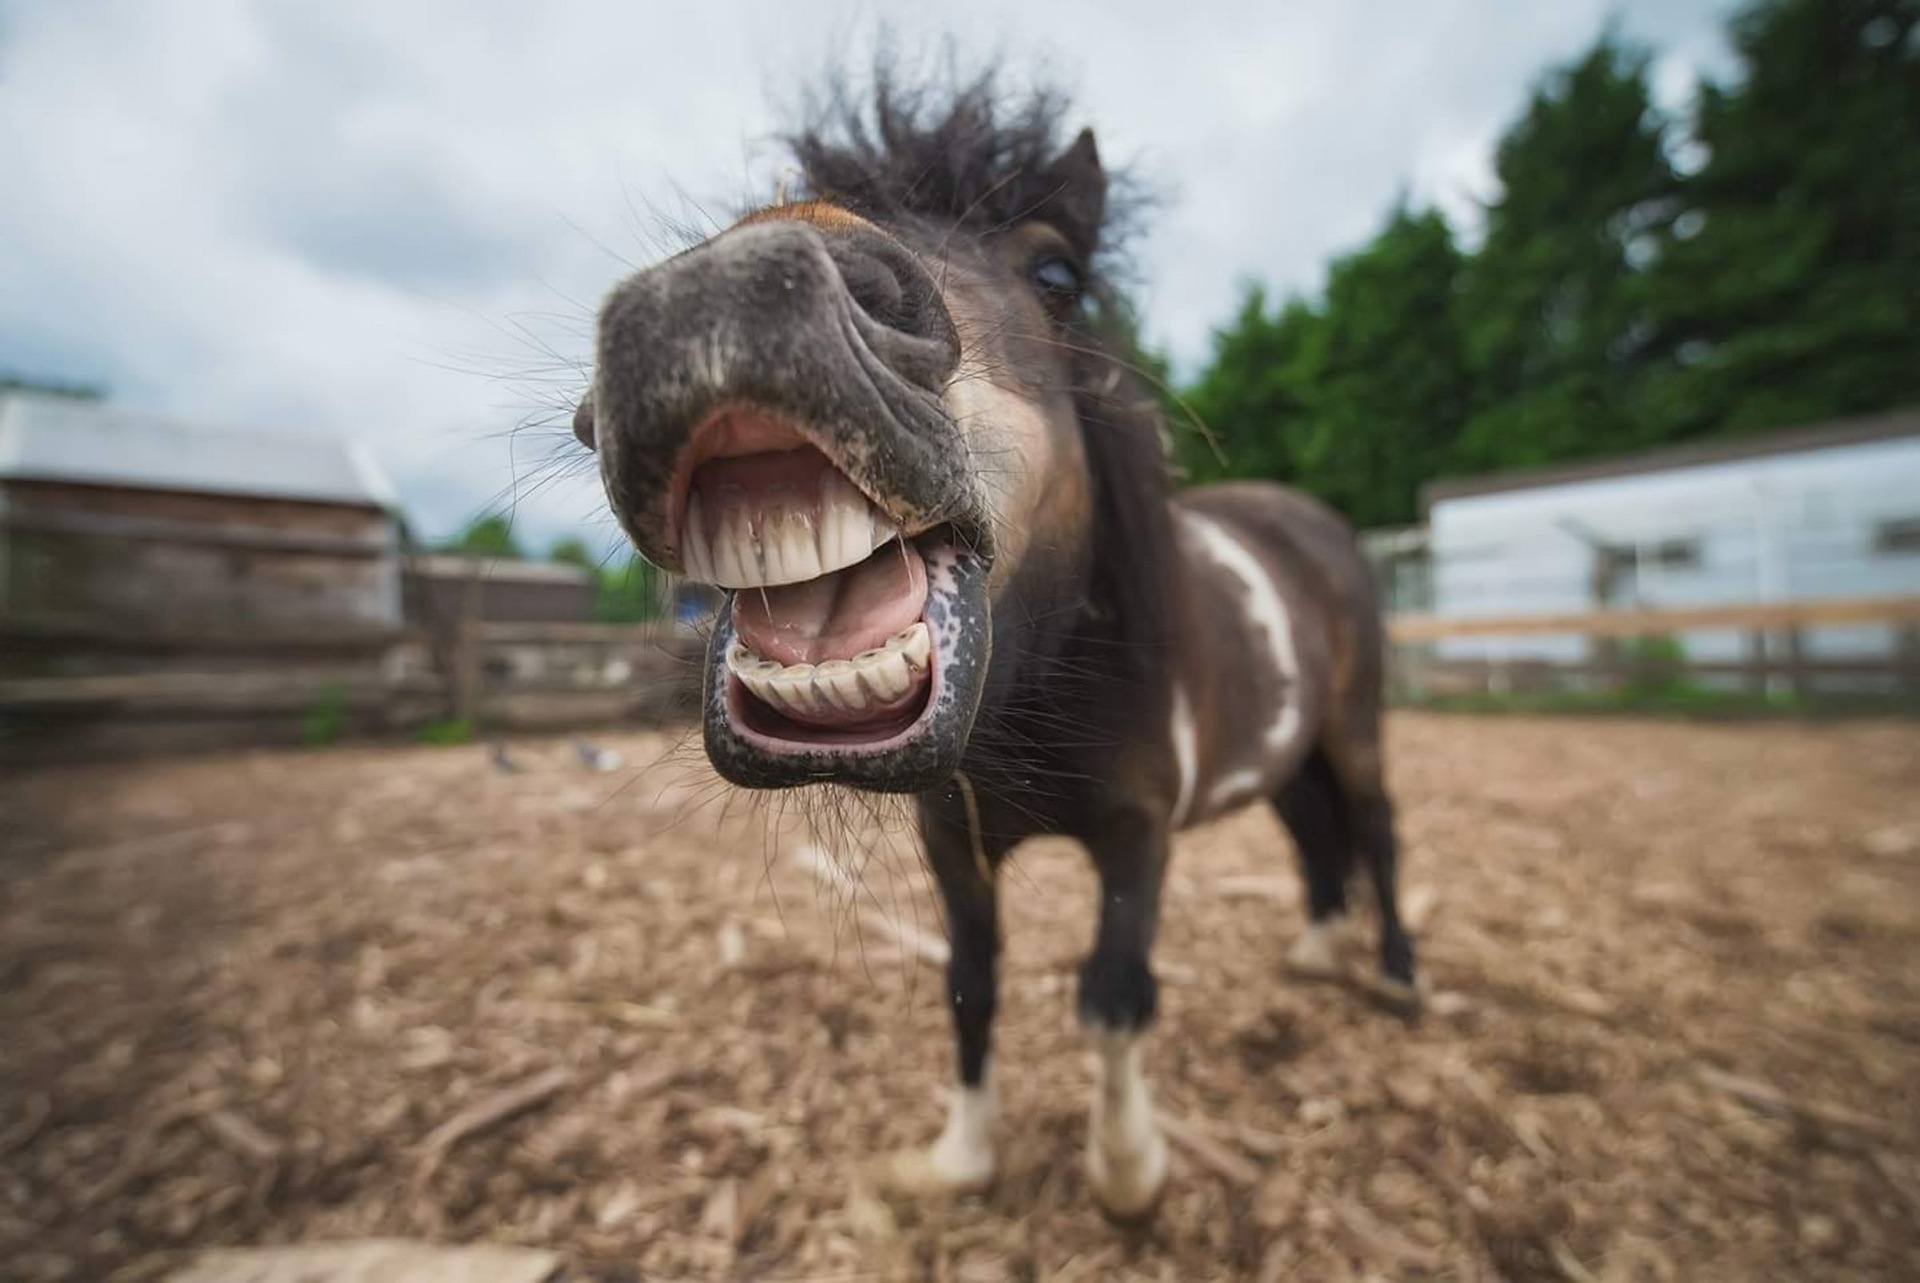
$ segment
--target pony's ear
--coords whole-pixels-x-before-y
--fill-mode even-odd
[[[1084,257],[1090,257],[1095,249],[1104,208],[1107,183],[1092,130],[1083,129],[1071,146],[1050,165],[1045,176],[1047,192],[1040,215],[1057,226]]]

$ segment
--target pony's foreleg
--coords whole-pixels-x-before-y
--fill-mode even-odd
[[[1089,1184],[1108,1215],[1127,1220],[1150,1214],[1159,1199],[1167,1174],[1167,1149],[1158,1127],[1142,1066],[1142,1040],[1156,1013],[1157,987],[1149,965],[1168,850],[1166,821],[1134,813],[1110,818],[1083,835],[1100,874],[1101,896],[1098,934],[1094,949],[1082,967],[1078,1011],[1093,1043],[1095,1076],[1087,1157]]]
[[[947,972],[947,997],[957,1044],[957,1077],[949,1096],[945,1126],[931,1147],[893,1156],[887,1163],[886,1180],[893,1188],[910,1193],[971,1192],[988,1187],[998,1171],[994,1138],[999,1106],[991,1074],[991,1029],[995,1011],[998,938],[996,870],[1004,846],[989,848],[975,828],[977,819],[964,808],[944,806],[938,796],[922,800],[921,822],[928,863],[941,890],[950,944]]]

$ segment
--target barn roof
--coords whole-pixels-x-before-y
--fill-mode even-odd
[[[0,391],[0,480],[28,480],[258,497],[385,508],[398,506],[390,482],[360,445],[339,439],[278,432],[245,432],[185,423],[144,411],[87,399],[28,391]]]
[[[408,558],[406,568],[408,573],[419,577],[464,580],[476,575],[490,582],[588,584],[592,577],[587,568],[569,563],[539,562],[515,558],[483,557],[464,554],[416,554]]]
[[[1756,435],[1701,440],[1638,453],[1531,469],[1516,469],[1472,477],[1430,481],[1420,489],[1423,512],[1440,502],[1512,491],[1608,479],[1920,436],[1920,408]]]

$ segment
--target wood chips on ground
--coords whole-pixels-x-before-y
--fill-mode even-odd
[[[1007,943],[996,1058],[1005,1103],[1003,1176],[989,1196],[918,1206],[891,1201],[859,1176],[881,1152],[931,1138],[950,1061],[938,915],[894,811],[856,799],[804,814],[724,789],[677,734],[620,737],[621,772],[591,773],[564,739],[514,745],[518,773],[498,771],[485,749],[362,748],[18,772],[0,793],[0,1276],[29,1280],[162,1279],[205,1248],[375,1238],[504,1243],[556,1251],[571,1279],[1527,1279],[1630,1280],[1920,1278],[1920,727],[1894,724],[1720,726],[1398,715],[1390,739],[1405,842],[1405,903],[1424,950],[1430,1012],[1411,1030],[1356,987],[1285,979],[1281,957],[1302,922],[1289,845],[1269,814],[1252,811],[1181,839],[1157,955],[1163,1014],[1147,1060],[1174,1135],[1174,1182],[1151,1228],[1124,1233],[1098,1217],[1079,1168],[1089,1076],[1072,1019],[1075,970],[1092,928],[1093,879],[1070,845],[1035,843],[1006,876]]]

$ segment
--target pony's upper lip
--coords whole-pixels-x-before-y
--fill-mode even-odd
[[[956,505],[954,496],[888,492],[863,483],[847,452],[846,435],[743,401],[714,408],[699,421],[675,459],[666,495],[664,541],[688,578],[734,588],[803,581],[809,575],[772,567],[763,560],[740,582],[727,582],[718,565],[697,563],[699,552],[711,550],[712,537],[723,532],[718,513],[702,502],[695,481],[704,465],[737,459],[814,456],[820,464],[820,491],[802,480],[796,507],[811,507],[817,512],[837,503],[847,517],[863,497],[871,510],[871,531],[866,548],[819,546],[820,531],[816,531],[816,551],[823,559],[823,570],[841,569],[892,538],[915,539],[940,526],[952,526],[964,545],[989,564],[992,559],[992,531],[977,500],[970,496]],[[690,547],[690,533],[706,535],[708,548]],[[851,541],[858,533],[843,528],[838,534]],[[697,564],[687,562],[690,550]]]
[[[677,538],[681,562],[688,577],[730,589],[763,588],[800,584],[859,565],[878,548],[901,537],[900,527],[883,513],[818,449],[807,447],[710,459],[693,471]]]

